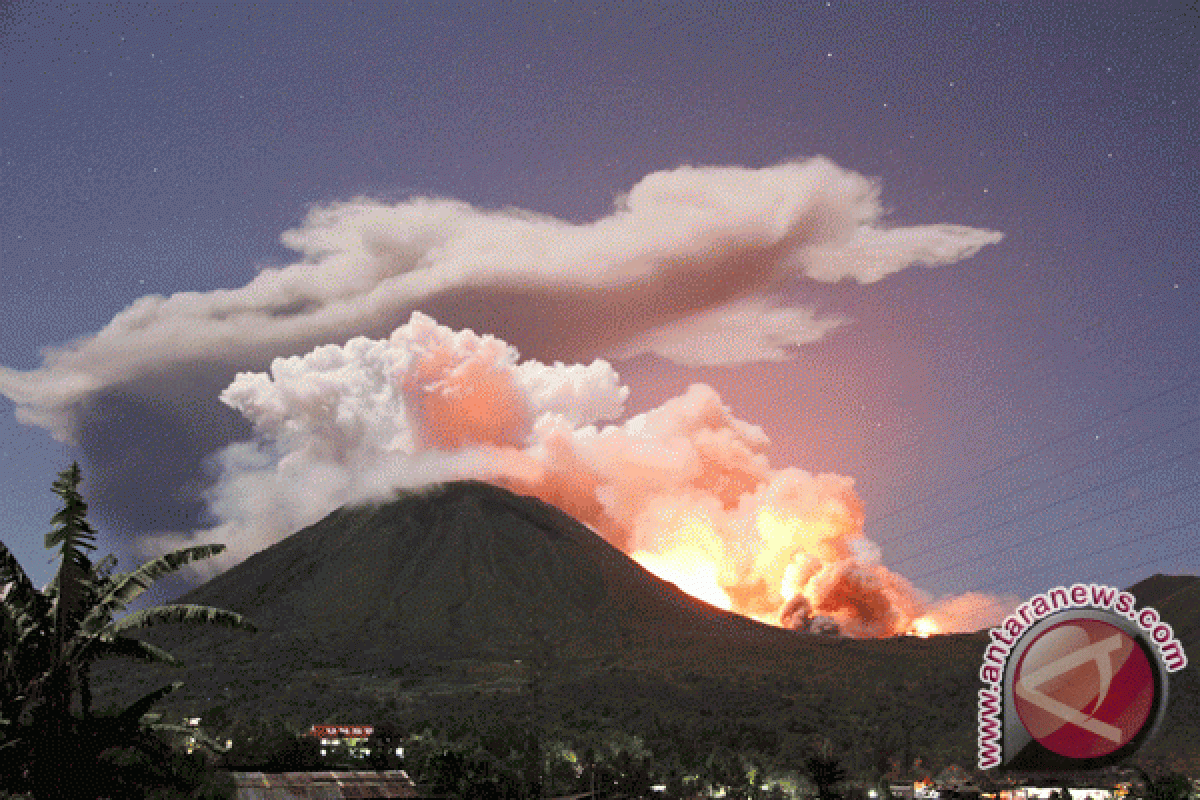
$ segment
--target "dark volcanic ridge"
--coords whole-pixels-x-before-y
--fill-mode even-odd
[[[385,505],[341,510],[271,546],[180,598],[180,602],[210,604],[247,614],[265,633],[355,641],[371,648],[494,650],[544,643],[562,646],[572,642],[604,648],[637,642],[663,644],[681,637],[720,635],[754,639],[790,634],[705,604],[649,573],[584,525],[549,504],[478,481],[462,481],[404,493]]]
[[[978,673],[988,634],[862,640],[812,635],[775,628],[711,607],[652,575],[585,526],[549,504],[480,482],[467,480],[404,493],[384,505],[339,510],[178,598],[242,612],[261,628],[257,634],[219,629],[154,628],[145,635],[183,660],[183,669],[102,662],[93,674],[97,708],[126,702],[175,679],[186,685],[159,705],[163,712],[193,716],[219,712],[238,720],[283,717],[298,725],[393,718],[410,721],[510,719],[529,712],[530,696],[539,696],[545,716],[586,728],[613,724],[637,731],[668,721],[683,739],[702,737],[716,727],[750,731],[777,743],[808,733],[854,737],[871,726],[907,731],[932,752],[966,763],[974,759]],[[1181,635],[1194,664],[1173,677],[1167,724],[1150,750],[1200,761],[1200,673],[1194,635],[1200,578],[1154,576],[1131,588],[1141,605],[1154,605]]]
[[[1127,590],[1137,599],[1139,607],[1153,606],[1172,626],[1175,635],[1188,653],[1191,665],[1200,664],[1200,576],[1156,574],[1137,583]]]
[[[294,651],[310,646],[314,652],[336,647],[389,661],[391,653],[455,656],[498,655],[554,650],[594,654],[648,647],[659,651],[688,646],[695,639],[782,652],[825,650],[833,641],[776,628],[712,606],[657,578],[586,526],[550,504],[472,479],[401,492],[385,504],[339,509],[182,596],[177,601],[228,608],[248,616],[260,629],[259,635],[201,629],[188,631],[156,630],[151,638],[192,651],[209,642],[235,645],[244,639],[269,640]],[[1157,606],[1189,650],[1199,647],[1200,577],[1156,575],[1130,587],[1140,604]],[[891,652],[881,641],[836,639],[843,653]],[[966,637],[937,637],[987,640],[985,631]]]

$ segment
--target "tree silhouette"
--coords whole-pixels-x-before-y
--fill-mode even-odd
[[[826,752],[809,756],[804,763],[804,769],[805,773],[817,788],[819,800],[834,800],[840,796],[835,788],[846,779],[847,773],[837,758]]]
[[[52,488],[64,505],[52,518],[54,529],[45,536],[45,547],[58,550],[59,567],[51,583],[38,591],[7,547],[0,542],[0,709],[0,780],[5,788],[29,792],[36,798],[79,797],[78,786],[96,785],[98,757],[104,750],[132,745],[153,746],[141,719],[157,701],[183,684],[176,682],[149,693],[120,712],[95,718],[91,713],[90,664],[102,657],[126,657],[150,662],[178,664],[168,652],[125,633],[163,623],[214,624],[254,631],[253,624],[234,612],[202,606],[180,604],[154,607],[113,619],[159,578],[189,563],[221,552],[225,545],[204,545],[175,551],[125,574],[111,574],[117,560],[108,556],[95,565],[90,558],[96,533],[86,519],[87,506],[78,490],[81,474],[77,463],[60,473]],[[71,706],[78,690],[81,716],[76,718]],[[175,726],[157,725],[158,730],[175,730]]]
[[[1187,777],[1179,773],[1168,773],[1152,776],[1144,769],[1140,767],[1135,767],[1139,776],[1141,785],[1135,788],[1135,795],[1143,800],[1187,800],[1191,792],[1191,783]]]
[[[395,724],[388,721],[383,721],[375,725],[367,744],[369,751],[367,762],[374,769],[383,770],[396,768],[402,759],[394,753],[403,741],[403,735],[401,731]]]

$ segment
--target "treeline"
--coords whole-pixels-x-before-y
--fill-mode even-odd
[[[850,760],[826,738],[814,735],[784,758],[710,743],[694,743],[631,734],[615,728],[572,731],[548,727],[532,728],[518,722],[484,725],[458,724],[452,728],[413,734],[388,721],[377,726],[363,747],[370,753],[356,757],[345,748],[322,747],[317,739],[278,720],[237,723],[230,730],[233,747],[218,760],[225,769],[272,772],[319,770],[405,770],[424,796],[497,800],[563,796],[595,792],[597,797],[685,799],[700,796],[722,796],[735,800],[782,800],[787,797],[814,800],[866,800],[871,796],[891,800],[890,784],[897,776],[856,777],[846,768]],[[1132,781],[1132,800],[1188,800],[1192,784],[1183,773],[1160,765],[1152,770],[1134,766],[1121,772],[1120,778]],[[1062,785],[1088,785],[1099,776],[1088,774],[1061,777]],[[1017,776],[976,775],[980,788],[1007,788],[992,782]],[[978,798],[978,792],[943,792],[943,797]],[[1113,773],[1101,778],[1110,784],[1119,777]],[[1070,800],[1070,793],[1064,789],[1061,800]],[[956,771],[962,779],[970,773]]]
[[[644,738],[616,730],[546,731],[512,723],[482,728],[459,725],[455,729],[408,734],[390,722],[378,725],[364,747],[370,753],[356,758],[345,748],[322,747],[317,739],[278,720],[234,724],[228,731],[232,746],[219,760],[226,769],[275,772],[340,769],[404,769],[425,794],[447,797],[512,799],[597,792],[598,796],[683,798],[720,791],[730,798],[778,798],[817,793],[818,784],[810,769],[827,789],[847,778],[836,756],[824,756],[825,761],[808,763],[823,756],[815,750],[800,754],[793,770],[778,770],[757,755],[717,746],[705,753],[693,748],[683,758],[678,750],[655,752]]]

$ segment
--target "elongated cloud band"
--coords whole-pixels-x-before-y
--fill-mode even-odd
[[[46,351],[42,367],[26,372],[0,368],[0,391],[16,403],[18,418],[80,445],[91,467],[93,506],[100,515],[130,531],[194,527],[205,512],[206,461],[214,452],[249,435],[248,421],[215,399],[239,371],[264,371],[273,360],[363,336],[383,340],[419,310],[454,329],[470,328],[498,335],[526,356],[550,363],[653,353],[686,364],[725,364],[786,358],[791,347],[818,339],[843,320],[786,304],[784,288],[801,281],[872,283],[912,265],[936,266],[955,262],[1002,238],[995,232],[951,225],[887,228],[876,183],[821,158],[760,169],[686,167],[649,175],[616,201],[612,214],[582,225],[517,210],[488,211],[450,200],[416,198],[396,205],[361,199],[314,209],[301,227],[282,236],[300,258],[288,267],[264,270],[241,288],[140,297],[97,333]]]

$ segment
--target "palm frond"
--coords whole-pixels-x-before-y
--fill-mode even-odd
[[[211,544],[191,547],[178,550],[148,562],[132,572],[111,578],[109,589],[84,619],[80,629],[91,632],[100,629],[117,613],[150,588],[154,581],[165,575],[176,571],[189,563],[221,553],[225,548],[225,544]]]
[[[7,587],[2,601],[5,606],[16,609],[27,610],[36,602],[35,598],[40,595],[15,557],[7,547],[0,541],[0,584]]]
[[[48,549],[61,546],[60,554],[64,564],[71,563],[88,573],[92,564],[83,551],[94,551],[96,531],[86,519],[87,505],[78,492],[81,476],[78,463],[73,463],[71,467],[59,473],[52,490],[63,499],[64,507],[52,516],[52,523],[61,527],[45,535],[45,545]]]
[[[193,625],[210,624],[254,632],[258,629],[244,616],[232,611],[194,604],[174,604],[144,609],[130,614],[106,626],[103,633],[114,635],[122,632],[164,624],[174,624]]]
[[[133,638],[113,636],[100,636],[92,646],[91,653],[92,658],[130,658],[149,663],[158,663],[173,666],[183,666],[181,662],[164,649],[148,642]]]
[[[111,554],[107,554],[98,562],[93,567],[92,573],[94,585],[98,587],[106,585],[110,580],[113,572],[118,562],[117,556]]]
[[[155,732],[172,733],[186,735],[192,738],[195,744],[200,744],[206,747],[214,753],[223,753],[227,751],[226,747],[198,728],[167,723],[152,723],[148,726]]]
[[[118,721],[123,725],[136,725],[155,703],[184,685],[182,681],[175,681],[144,696],[121,712],[118,716]]]
[[[45,632],[48,627],[48,623],[45,618],[39,619],[27,614],[22,614],[17,617],[15,621],[15,629],[16,633],[15,644],[18,648],[25,646],[30,638]]]
[[[63,500],[63,508],[52,517],[52,523],[59,526],[45,535],[45,546],[49,549],[57,547],[59,551],[59,566],[55,579],[58,591],[53,614],[56,639],[61,643],[70,640],[77,630],[86,606],[93,575],[93,565],[87,553],[95,550],[96,531],[86,519],[87,505],[77,489],[82,477],[77,462],[61,472],[53,485],[53,491]]]
[[[6,618],[10,620],[14,630],[18,638],[26,632],[37,625],[44,617],[36,616],[27,610],[12,608],[5,606],[3,612]]]

